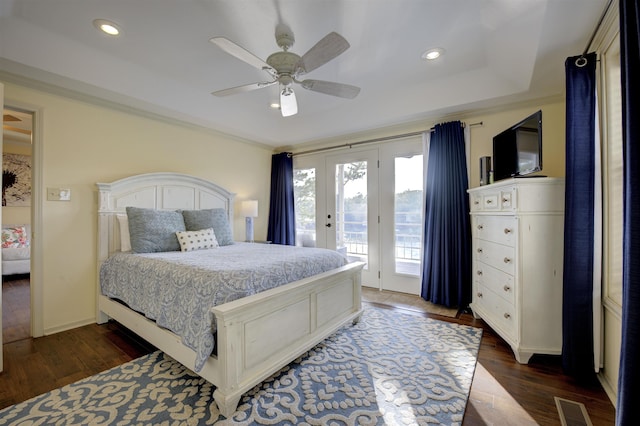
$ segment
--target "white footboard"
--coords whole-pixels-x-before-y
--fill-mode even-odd
[[[357,263],[249,297],[212,308],[216,317],[218,330],[217,341],[219,368],[223,375],[216,385],[214,397],[222,414],[227,418],[234,412],[242,394],[274,373],[314,346],[349,321],[357,322],[362,314],[360,274],[363,264]]]
[[[243,394],[317,344],[348,322],[357,322],[362,314],[361,295],[361,270],[365,264],[358,262],[343,267],[212,308],[217,323],[217,355],[210,357],[198,374],[215,385],[214,398],[222,415],[229,417],[234,413]],[[187,367],[192,369],[195,362],[195,352],[183,345],[179,337],[118,302],[99,296],[99,311],[122,324]]]

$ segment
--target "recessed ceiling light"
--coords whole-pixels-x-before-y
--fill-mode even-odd
[[[120,34],[120,29],[114,22],[103,19],[95,19],[93,22],[94,26],[106,34],[112,36],[116,36]]]
[[[444,49],[440,48],[434,48],[426,51],[422,54],[422,58],[426,60],[434,60],[438,58],[444,54]]]
[[[280,108],[280,104],[276,102],[274,102],[270,104],[270,108],[274,109],[278,109]]]

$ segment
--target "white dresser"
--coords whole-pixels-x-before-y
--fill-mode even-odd
[[[472,264],[473,288],[471,308],[476,318],[481,318],[495,330],[511,347],[519,363],[526,364],[534,353],[545,354],[561,354],[562,345],[563,226],[564,222],[564,178],[512,178],[469,190],[471,212],[473,260]]]

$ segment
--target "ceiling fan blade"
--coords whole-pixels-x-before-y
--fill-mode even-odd
[[[258,69],[265,70],[274,76],[275,70],[264,61],[237,44],[223,37],[215,37],[210,39],[210,42],[216,45],[229,54]]]
[[[344,98],[353,99],[359,94],[360,88],[356,86],[333,82],[319,80],[307,79],[306,80],[299,82],[305,89],[330,95]]]
[[[298,68],[300,68],[302,72],[307,73],[317,68],[333,59],[350,47],[349,42],[336,32],[331,32],[312,47],[308,52],[303,55],[298,64]]]
[[[276,80],[268,82],[260,82],[234,87],[213,92],[211,93],[215,96],[222,97],[239,93],[247,92],[269,86],[276,83],[278,81]]]
[[[280,95],[280,105],[282,116],[285,117],[291,116],[297,114],[298,108],[296,99],[294,91],[290,87],[286,86],[281,88]]]

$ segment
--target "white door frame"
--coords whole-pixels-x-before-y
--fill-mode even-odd
[[[32,119],[32,177],[31,200],[31,230],[30,243],[31,251],[30,258],[31,262],[30,269],[31,337],[40,337],[44,335],[43,300],[44,287],[42,270],[43,260],[42,235],[41,231],[43,224],[42,182],[43,146],[42,142],[43,126],[43,108],[23,102],[10,99],[4,99],[4,107],[17,109],[33,114]]]
[[[395,178],[394,167],[395,157],[423,154],[423,145],[422,136],[418,135],[377,145],[346,150],[340,150],[294,157],[294,169],[315,169],[316,183],[316,247],[335,248],[335,229],[325,226],[329,223],[327,213],[335,209],[334,169],[336,163],[356,161],[367,159],[371,162],[371,153],[375,153],[376,162],[380,164],[374,172],[375,185],[368,189],[368,197],[373,196],[375,201],[369,200],[369,229],[374,225],[376,231],[373,236],[369,234],[369,244],[373,246],[368,256],[376,256],[376,271],[368,272],[368,276],[363,275],[363,285],[381,289],[419,295],[421,290],[420,285],[420,276],[395,273],[395,189],[394,184]]]

